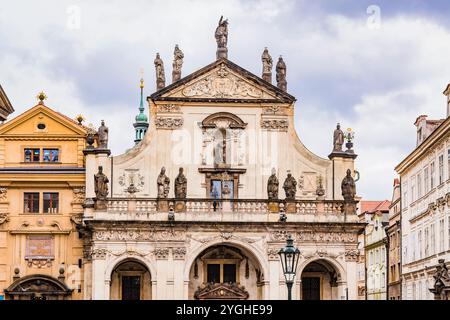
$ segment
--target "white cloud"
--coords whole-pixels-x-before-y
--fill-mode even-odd
[[[82,112],[96,126],[103,117],[109,126],[111,146],[115,155],[133,146],[133,123],[138,104],[138,72],[140,67],[145,67],[146,95],[154,91],[154,54],[160,52],[165,63],[168,84],[170,80],[173,47],[177,42],[185,53],[184,76],[215,60],[215,42],[213,33],[221,14],[230,21],[229,59],[258,75],[261,71],[260,53],[266,45],[275,60],[282,53],[288,67],[288,90],[299,99],[296,108],[297,130],[306,147],[325,158],[330,152],[332,132],[337,122],[356,131],[355,148],[358,154],[357,166],[362,175],[357,189],[366,198],[390,198],[395,165],[414,147],[415,135],[413,123],[418,114],[428,114],[432,118],[444,117],[445,102],[441,92],[449,80],[450,68],[447,57],[450,50],[450,32],[428,17],[397,16],[389,19],[383,15],[380,29],[369,29],[366,24],[367,15],[364,9],[359,16],[352,18],[312,11],[306,16],[301,4],[291,1],[199,1],[133,1],[133,5],[126,5],[121,1],[26,1],[27,10],[23,10],[24,2],[9,2],[0,9],[0,71],[2,84],[16,108],[16,115],[34,105],[37,92],[44,89],[49,97],[48,105],[72,117]],[[69,17],[66,9],[77,4],[80,9],[80,29],[71,30],[67,25]]]

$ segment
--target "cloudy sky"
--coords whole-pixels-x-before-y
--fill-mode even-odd
[[[383,199],[391,197],[392,183],[395,173],[393,169],[415,146],[415,128],[413,124],[418,115],[427,114],[431,118],[446,117],[445,97],[441,94],[450,79],[450,0],[424,0],[368,1],[362,0],[296,1],[292,0],[154,1],[143,0],[117,1],[33,1],[15,0],[2,3],[0,10],[0,82],[15,107],[16,115],[35,105],[37,92],[44,90],[48,96],[47,105],[72,117],[80,113],[97,126],[103,118],[110,128],[110,143],[113,154],[119,154],[133,145],[134,133],[132,125],[139,103],[139,69],[144,68],[146,83],[145,94],[150,96],[155,87],[153,62],[156,52],[160,52],[166,66],[166,75],[170,75],[173,47],[178,43],[185,55],[182,74],[186,75],[215,60],[216,43],[213,34],[220,16],[224,15],[229,21],[229,59],[256,74],[261,74],[261,53],[266,45],[274,58],[282,55],[287,65],[288,91],[298,99],[296,106],[296,128],[306,147],[325,158],[331,150],[332,132],[337,121],[345,128],[350,127],[356,132],[355,149],[358,154],[357,167],[361,174],[357,192],[367,199]]]

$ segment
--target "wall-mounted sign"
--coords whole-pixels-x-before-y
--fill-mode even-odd
[[[32,235],[27,236],[26,247],[26,253],[25,260],[43,260],[54,259],[54,236],[46,235]]]

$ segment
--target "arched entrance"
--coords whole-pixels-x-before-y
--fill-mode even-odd
[[[113,300],[151,300],[151,276],[147,267],[142,263],[136,260],[128,259],[127,260],[120,262],[113,270],[111,274],[110,299]]]
[[[64,283],[50,276],[44,275],[29,275],[14,281],[5,291],[7,299],[16,300],[62,300],[69,299],[73,290],[68,288]]]
[[[302,300],[339,300],[338,283],[341,277],[338,270],[329,262],[324,259],[318,259],[307,264],[304,268],[301,274],[301,288],[300,292]]]
[[[210,247],[202,251],[194,261],[190,269],[189,278],[189,298],[201,300],[217,300],[226,299],[231,300],[262,299],[263,279],[262,269],[256,258],[249,251],[227,244],[218,244]]]

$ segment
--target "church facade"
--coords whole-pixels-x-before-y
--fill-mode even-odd
[[[358,236],[364,229],[364,224],[358,222],[356,212],[355,177],[354,163],[356,156],[352,150],[351,133],[343,133],[339,127],[335,130],[333,151],[327,159],[315,155],[302,144],[294,128],[295,97],[287,93],[286,66],[281,57],[276,66],[276,85],[272,84],[272,59],[266,49],[262,55],[263,71],[260,78],[227,59],[228,24],[221,19],[216,34],[218,48],[215,61],[185,77],[181,76],[183,54],[177,46],[175,50],[171,85],[165,85],[164,65],[159,54],[155,60],[157,91],[148,97],[148,115],[137,115],[135,127],[145,132],[136,132],[136,145],[124,154],[111,157],[108,147],[108,130],[104,125],[99,132],[97,148],[89,144],[84,151],[86,163],[86,195],[83,220],[78,226],[84,240],[84,299],[287,299],[287,290],[278,253],[290,235],[301,252],[293,292],[293,299],[358,299],[357,280],[357,266],[359,262]],[[346,139],[347,150],[342,150]]]

